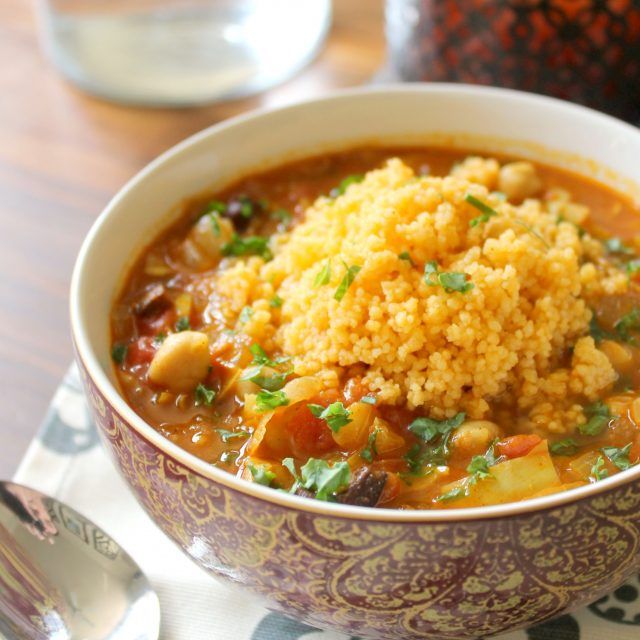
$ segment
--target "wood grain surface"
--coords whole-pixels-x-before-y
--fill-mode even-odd
[[[325,49],[309,67],[285,84],[252,99],[187,110],[130,108],[107,103],[84,94],[60,77],[39,48],[33,4],[22,0],[1,0],[0,5],[0,477],[5,478],[12,474],[44,415],[51,396],[72,359],[67,306],[71,270],[83,237],[98,214],[118,188],[156,155],[192,133],[228,117],[258,106],[283,104],[341,87],[366,83],[383,62],[385,56],[382,0],[334,0],[334,22]]]

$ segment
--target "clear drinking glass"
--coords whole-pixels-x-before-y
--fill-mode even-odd
[[[331,21],[331,0],[37,0],[45,48],[55,64],[63,74],[87,91],[114,100],[134,104],[183,106],[243,96],[268,88],[286,79],[311,60],[323,42]]]

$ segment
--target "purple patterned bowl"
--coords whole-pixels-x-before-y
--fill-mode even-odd
[[[172,218],[166,211],[184,198],[212,186],[222,186],[246,172],[318,152],[373,141],[394,144],[435,142],[518,154],[572,168],[630,192],[640,185],[640,131],[612,118],[556,100],[510,91],[459,85],[416,85],[361,89],[276,110],[239,117],[199,133],[161,156],[128,183],[106,208],[87,237],[76,264],[71,291],[71,318],[77,358],[102,439],[134,494],[156,524],[198,564],[217,578],[239,584],[267,599],[268,606],[313,624],[372,639],[477,638],[536,623],[597,599],[626,579],[640,565],[640,466],[593,485],[520,503],[472,509],[417,511],[380,510],[324,503],[280,493],[233,477],[192,456],[158,434],[127,405],[117,389],[109,355],[109,308],[133,255]]]

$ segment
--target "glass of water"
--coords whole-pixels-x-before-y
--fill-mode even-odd
[[[331,20],[331,0],[38,0],[38,8],[45,49],[59,70],[75,83],[89,92],[113,100],[133,104],[160,106],[185,106],[244,96],[266,89],[288,78],[312,59],[325,39]]]

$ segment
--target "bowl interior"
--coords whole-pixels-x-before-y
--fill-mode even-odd
[[[449,144],[482,150],[511,153],[566,167],[595,177],[640,199],[640,131],[610,117],[552,99],[511,91],[459,85],[408,85],[355,90],[277,110],[239,117],[201,132],[165,153],[136,176],[118,193],[97,221],[83,245],[74,274],[71,299],[73,335],[84,362],[99,369],[99,375],[111,387],[109,395],[117,396],[110,356],[109,309],[127,270],[142,248],[163,229],[182,200],[208,188],[220,188],[247,173],[320,152],[364,144]]]

